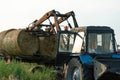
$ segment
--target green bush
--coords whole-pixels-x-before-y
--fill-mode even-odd
[[[3,80],[55,80],[56,78],[56,73],[53,72],[53,68],[51,67],[44,67],[46,66],[42,67],[41,67],[40,71],[37,71],[33,73],[32,74],[29,70],[35,66],[37,66],[37,64],[28,63],[18,62],[17,63],[14,59],[10,64],[6,64],[4,60],[1,60],[0,63],[0,79]]]

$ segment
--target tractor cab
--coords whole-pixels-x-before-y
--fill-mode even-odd
[[[96,27],[97,26],[89,26],[85,27],[82,27],[74,28],[70,30],[58,31],[58,54],[57,58],[58,64],[63,63],[65,62],[63,60],[70,59],[68,58],[70,55],[74,55],[87,54],[94,55],[116,53],[114,33],[113,29],[109,28],[111,27],[100,26]],[[62,60],[60,59],[62,55]]]
[[[114,53],[116,52],[115,43],[114,32],[111,28],[107,27],[101,27],[89,26],[87,27],[83,27],[75,28],[70,31],[60,31],[59,34],[59,50],[57,51],[62,52],[64,52],[79,53],[79,54],[84,51],[84,53],[97,54],[103,54]]]

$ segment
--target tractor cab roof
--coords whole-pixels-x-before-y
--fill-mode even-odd
[[[87,28],[87,32],[95,32],[99,33],[97,32],[101,33],[102,32],[107,32],[105,33],[109,32],[113,32],[113,29],[109,27],[105,26],[88,26]]]
[[[105,26],[82,26],[75,28],[71,29],[71,31],[76,32],[86,32],[84,33],[89,32],[94,32],[92,33],[97,32],[98,33],[99,31],[99,33],[103,32],[107,32],[105,33],[110,32],[114,32],[112,28]]]

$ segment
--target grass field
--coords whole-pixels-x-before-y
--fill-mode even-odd
[[[52,67],[48,67],[42,66],[40,70],[39,71],[35,71],[33,74],[30,70],[35,66],[37,66],[37,64],[30,63],[16,62],[14,59],[10,64],[6,64],[4,60],[0,60],[0,80],[56,80],[56,74],[57,73],[53,72],[53,68]]]

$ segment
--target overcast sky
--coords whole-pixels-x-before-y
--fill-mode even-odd
[[[35,19],[39,19],[43,14],[49,11],[54,9],[63,13],[69,12],[70,11],[74,11],[76,15],[76,16],[79,26],[88,25],[99,25],[103,26],[103,25],[112,27],[115,31],[116,36],[117,40],[117,41],[120,45],[120,38],[117,37],[120,37],[120,4],[120,0],[0,0],[0,31],[1,31],[12,28],[25,28],[27,27],[29,23],[33,22]]]

